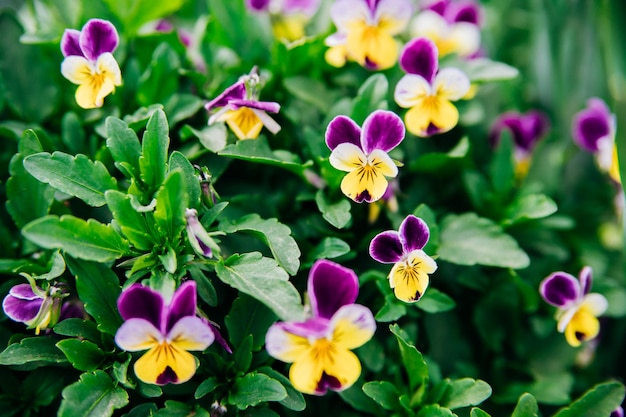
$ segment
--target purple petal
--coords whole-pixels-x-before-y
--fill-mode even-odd
[[[445,14],[446,19],[451,22],[465,22],[477,25],[480,25],[481,21],[481,11],[479,5],[472,1],[466,1],[451,4]]]
[[[397,146],[404,139],[405,133],[405,127],[400,117],[394,113],[390,111],[377,110],[369,115],[364,122],[363,127],[361,141],[362,149],[369,154],[374,150],[379,149],[388,152]]]
[[[152,324],[156,329],[161,329],[161,320],[164,313],[164,300],[160,293],[140,284],[134,284],[123,292],[118,299],[118,309],[123,319],[128,320],[132,318],[138,318],[146,320]]]
[[[236,99],[244,99],[246,96],[246,90],[244,81],[238,81],[238,82],[230,86],[214,99],[205,105],[206,110],[209,111],[215,108],[223,107],[229,104],[230,101]]]
[[[113,25],[108,21],[100,19],[90,19],[83,27],[79,38],[80,47],[87,59],[92,61],[96,61],[100,55],[107,52],[112,53],[116,48],[119,42],[119,37],[117,31]]]
[[[318,9],[320,4],[320,0],[285,0],[283,4],[283,13],[287,14],[300,13],[304,14],[306,16],[313,16]]]
[[[10,295],[16,298],[26,300],[30,300],[41,299],[41,297],[34,293],[30,284],[23,283],[25,284],[18,284],[12,287],[9,292]]]
[[[507,112],[500,115],[493,125],[490,134],[490,141],[493,147],[497,147],[503,130],[508,130],[511,134],[516,147],[530,153],[537,143],[545,134],[549,126],[549,122],[544,114],[538,111],[532,110],[525,114],[521,114],[517,112]]]
[[[24,299],[15,297],[10,294],[5,297],[2,304],[5,314],[14,321],[25,323],[35,318],[39,312],[43,302],[43,298],[39,298],[32,300]]]
[[[421,219],[413,215],[409,215],[402,222],[399,229],[399,237],[405,253],[407,253],[421,249],[425,246],[429,239],[429,229],[426,223]]]
[[[381,233],[380,233],[373,238],[370,244],[369,251],[371,257],[375,260],[382,263],[395,263],[401,260],[404,253],[398,232],[394,231],[386,231]]]
[[[196,316],[196,285],[195,281],[190,280],[183,283],[175,292],[169,306],[165,331],[169,332],[172,327],[183,317],[188,316]]]
[[[61,50],[64,56],[64,57],[71,56],[84,56],[80,46],[80,36],[81,32],[77,30],[73,29],[66,29],[63,34],[61,41]]]
[[[240,99],[233,99],[228,102],[228,104],[234,111],[241,107],[245,107],[257,109],[273,113],[277,113],[280,109],[280,105],[275,102],[268,102],[252,100]]]
[[[270,0],[246,0],[245,4],[248,9],[255,11],[263,11],[267,10],[269,6]]]
[[[334,391],[340,391],[345,388],[337,378],[324,372],[323,371],[321,378],[318,383],[315,389],[315,395],[322,395],[326,394],[327,390],[330,389]]]
[[[327,260],[318,260],[312,267],[309,274],[308,285],[308,293],[312,310],[315,317],[330,319],[338,309],[344,305],[351,304],[356,300],[359,288],[357,276],[353,271],[338,264]]]
[[[579,279],[581,290],[581,294],[584,295],[589,293],[591,288],[592,280],[592,268],[588,266],[585,266],[581,271],[579,275]]]
[[[427,4],[424,8],[424,10],[431,10],[437,13],[442,16],[444,15],[446,10],[449,6],[450,0],[436,0]]]
[[[559,307],[563,307],[579,299],[582,295],[578,280],[570,274],[563,272],[555,272],[544,279],[540,284],[539,291],[544,300],[550,304]]]
[[[360,148],[361,144],[360,138],[361,134],[361,129],[353,120],[346,116],[341,115],[335,117],[329,124],[326,131],[325,138],[327,146],[333,151],[340,143],[351,143]]]
[[[219,328],[209,321],[203,318],[201,318],[210,328],[214,334],[215,340],[220,346],[230,354],[232,354],[233,353],[231,348],[225,338],[224,338],[219,330]]]
[[[316,338],[324,337],[328,332],[330,320],[318,317],[314,317],[304,322],[290,322],[276,323],[279,325],[287,332],[298,336]]]
[[[407,43],[402,50],[399,61],[401,67],[405,72],[422,76],[431,84],[438,69],[438,50],[433,41],[426,38],[415,38]]]
[[[596,152],[599,150],[598,141],[611,133],[611,113],[601,99],[589,99],[587,108],[579,112],[574,116],[573,121],[572,135],[576,143],[583,148],[591,152]]]
[[[610,415],[610,417],[624,417],[624,411],[622,407],[621,406],[617,406],[619,407],[613,411]]]

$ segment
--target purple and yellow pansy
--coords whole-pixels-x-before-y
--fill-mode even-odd
[[[329,162],[336,169],[347,172],[341,183],[341,189],[344,194],[356,202],[373,202],[379,200],[384,194],[388,186],[387,177],[394,178],[398,172],[397,166],[387,153],[393,149],[401,143],[405,135],[405,129],[401,119],[394,112],[378,110],[369,115],[364,122],[362,129],[349,117],[341,115],[334,118],[328,125],[325,136],[326,143],[331,151]]]
[[[317,11],[320,5],[320,0],[246,0],[246,7],[255,12],[264,12],[269,13],[273,32],[276,38],[288,42],[295,41],[304,37],[306,26],[309,21]]]
[[[324,395],[328,390],[341,391],[353,385],[361,374],[361,365],[359,359],[351,350],[361,346],[371,339],[376,329],[376,323],[370,310],[366,307],[355,303],[359,289],[358,279],[354,271],[327,260],[319,260],[312,267],[309,274],[307,289],[312,317],[303,322],[279,322],[272,325],[266,335],[266,351],[273,357],[287,363],[292,363],[289,373],[290,381],[297,390],[307,394]]]

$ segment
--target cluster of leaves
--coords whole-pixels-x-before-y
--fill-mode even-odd
[[[475,99],[460,103],[461,125],[449,133],[427,140],[408,136],[392,156],[404,163],[398,182],[398,211],[384,208],[376,221],[368,221],[370,207],[349,202],[339,189],[342,175],[330,166],[323,131],[336,114],[348,115],[360,124],[376,108],[403,112],[392,103],[393,87],[403,73],[397,68],[374,74],[352,64],[339,70],[323,63],[324,37],[332,30],[320,16],[308,28],[318,34],[291,46],[272,38],[268,20],[245,11],[244,2],[139,0],[130,7],[118,0],[34,1],[0,8],[0,105],[5,209],[0,220],[0,293],[4,296],[25,272],[41,282],[64,281],[91,318],[62,320],[48,334],[36,336],[21,324],[1,321],[0,386],[3,415],[57,413],[61,416],[135,416],[221,415],[259,416],[296,415],[490,416],[606,416],[624,400],[623,359],[626,296],[620,221],[613,208],[614,189],[568,138],[568,112],[555,104],[566,101],[532,93],[532,66],[508,56],[509,49],[492,40],[493,56],[514,66],[484,58],[463,67],[480,88]],[[266,330],[277,320],[303,320],[307,269],[318,259],[332,259],[354,269],[360,277],[359,303],[371,308],[379,325],[375,338],[356,351],[364,366],[360,380],[348,390],[323,397],[305,397],[290,386],[285,365],[273,361],[263,349]],[[196,377],[183,385],[158,387],[138,381],[130,369],[136,355],[118,350],[112,338],[122,322],[115,302],[124,287],[143,280],[167,292],[185,278],[197,282],[201,312],[220,326],[233,354],[215,344],[201,354]],[[60,77],[58,40],[65,28],[78,28],[90,17],[108,18],[117,26],[123,41],[117,53],[125,82],[101,109],[83,111],[74,104],[73,87]],[[594,267],[595,290],[607,296],[610,306],[593,362],[583,359],[595,351],[573,350],[556,331],[551,309],[539,302],[538,281],[555,270],[575,272],[588,263]],[[423,298],[415,305],[398,302],[388,284],[386,266],[375,263],[366,253],[371,237],[383,230],[395,229],[408,213],[426,220],[432,236],[424,251],[436,255],[439,268]],[[259,67],[265,84],[260,98],[280,102],[280,134],[237,143],[222,125],[208,127],[202,105],[255,66]],[[490,121],[499,113],[510,108],[524,109],[540,105],[553,119],[553,132],[539,147],[527,178],[515,177],[512,140],[505,137],[494,151],[486,141]],[[197,208],[202,225],[213,234],[222,252],[207,261],[193,254],[184,235],[186,208]],[[175,32],[140,34],[143,25],[164,16],[194,35],[193,46],[186,47]],[[539,19],[560,15],[556,12],[485,3],[494,14],[511,7]],[[534,50],[518,36],[507,43],[531,55]],[[500,34],[511,28],[495,26],[491,33]],[[545,29],[535,21],[536,37]],[[581,108],[587,96],[574,100]]]

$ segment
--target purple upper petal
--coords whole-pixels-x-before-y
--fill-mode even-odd
[[[438,69],[438,50],[433,41],[429,39],[421,37],[422,38],[416,38],[408,42],[404,47],[401,53],[399,61],[400,67],[407,73],[419,75],[426,79],[431,84]]]
[[[263,11],[267,10],[269,6],[270,0],[246,0],[245,4],[247,8],[256,11]]]
[[[362,149],[367,153],[371,153],[373,150],[378,149],[388,152],[397,146],[404,139],[405,133],[405,127],[400,117],[391,111],[377,110],[369,115],[364,122],[362,131],[361,142]]]
[[[309,274],[308,287],[307,289],[312,310],[315,317],[330,319],[339,308],[345,305],[354,303],[357,297],[359,287],[358,282],[358,278],[353,271],[338,264],[327,260],[318,260],[312,267]]]
[[[298,13],[302,13],[308,16],[312,16],[319,9],[320,0],[285,0],[283,6],[283,12],[286,14]]]
[[[465,22],[477,25],[481,25],[481,11],[479,5],[473,1],[460,1],[456,3],[452,3],[445,13],[446,19],[450,22]]]
[[[84,56],[80,46],[80,36],[81,32],[77,30],[73,29],[66,29],[63,34],[61,41],[61,51],[65,57],[70,56]]]
[[[498,144],[503,130],[508,130],[511,134],[516,147],[528,152],[532,151],[538,140],[544,136],[548,128],[549,124],[545,115],[538,111],[533,110],[523,114],[516,112],[508,112],[504,113],[497,118],[492,127],[490,134],[490,142],[495,148]]]
[[[147,320],[157,329],[162,329],[161,322],[164,312],[164,300],[160,293],[140,284],[134,284],[123,292],[118,299],[118,309],[123,319],[128,320],[132,318],[139,318]]]
[[[319,317],[314,317],[302,322],[279,322],[273,325],[281,327],[287,332],[299,336],[309,338],[317,338],[324,337],[328,332],[330,320]]]
[[[579,299],[582,295],[579,281],[571,275],[564,272],[555,272],[544,279],[540,284],[539,292],[548,303],[558,307],[562,307]]]
[[[429,239],[429,229],[426,223],[421,219],[413,215],[409,215],[402,222],[399,229],[399,237],[402,243],[405,254],[415,250],[420,250],[426,245]]]
[[[605,103],[601,99],[593,98],[588,101],[588,107],[582,110],[575,115],[573,119],[572,135],[577,144],[583,148],[591,152],[596,152],[599,150],[598,141],[611,133],[611,114]]]
[[[369,252],[371,257],[377,261],[383,263],[395,263],[401,260],[404,254],[403,247],[398,232],[394,231],[384,231],[375,236],[370,243]]]
[[[13,320],[19,322],[27,322],[35,318],[39,312],[43,303],[43,299],[37,296],[33,298],[29,295],[34,294],[29,284],[19,284],[10,289],[9,293],[4,299],[2,305],[4,311],[7,316]]]
[[[326,131],[325,138],[327,146],[333,151],[340,143],[351,143],[358,147],[361,147],[361,129],[353,120],[346,116],[341,115],[335,117],[329,124]]]
[[[434,0],[436,1],[429,2],[424,8],[424,10],[431,10],[437,13],[442,16],[444,16],[445,12],[449,5],[450,1],[451,0]]]
[[[23,284],[18,284],[12,287],[9,292],[10,295],[16,298],[26,300],[30,300],[41,299],[41,297],[33,292],[33,290],[30,284],[25,283]]]
[[[280,108],[279,104],[275,102],[268,102],[252,100],[238,99],[233,99],[228,102],[228,105],[234,110],[243,107],[253,108],[261,110],[268,112],[275,113],[279,112]]]
[[[191,280],[183,283],[175,292],[169,305],[166,327],[163,331],[168,332],[182,317],[189,316],[196,316],[196,282]]]
[[[592,268],[586,265],[581,271],[579,275],[579,279],[581,291],[581,295],[589,293],[591,289],[592,279]]]
[[[206,110],[210,111],[214,108],[224,107],[224,106],[228,105],[231,100],[238,99],[245,99],[246,95],[246,89],[244,81],[239,81],[234,84],[230,86],[214,99],[205,105]]]
[[[116,48],[119,42],[119,37],[116,29],[110,22],[100,19],[90,19],[83,27],[79,38],[80,47],[85,57],[89,60],[96,61],[98,57],[104,53],[113,52]]]

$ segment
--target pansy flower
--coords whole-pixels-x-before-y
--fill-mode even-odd
[[[336,117],[329,123],[325,136],[326,144],[332,151],[329,160],[330,164],[336,169],[347,172],[341,183],[341,189],[346,196],[359,203],[364,201],[371,202],[378,200],[383,196],[388,186],[387,177],[395,177],[399,169],[387,153],[396,147],[404,138],[405,130],[402,121],[394,112],[378,110],[369,115],[364,122],[362,130],[352,119],[341,115]]]
[[[71,82],[78,85],[75,95],[78,106],[87,109],[101,107],[105,97],[114,92],[115,87],[122,84],[120,67],[111,53],[117,48],[119,41],[118,33],[113,25],[109,21],[98,19],[91,19],[83,27],[81,31],[73,29],[66,29],[61,40],[61,50],[65,58],[61,65],[61,74]]]
[[[587,107],[576,114],[573,119],[572,134],[575,142],[583,149],[594,154],[598,165],[602,171],[607,172],[612,179],[617,183],[621,183],[619,172],[619,167],[615,140],[616,122],[615,117],[610,111],[605,102],[599,98],[592,98],[587,101]]]
[[[274,36],[278,39],[289,41],[294,41],[305,37],[305,26],[319,8],[320,0],[246,0],[246,5],[248,9],[256,12],[268,12],[270,16]]]
[[[604,296],[598,293],[590,293],[592,278],[592,269],[586,265],[581,271],[578,279],[567,273],[559,271],[547,276],[540,284],[539,291],[543,299],[548,303],[558,308],[556,315],[558,331],[565,334],[566,341],[573,347],[577,347],[584,341],[592,339],[598,335],[600,328],[598,317],[604,313],[608,306],[608,302]]]
[[[449,131],[458,124],[459,114],[457,109],[451,102],[461,99],[470,90],[470,82],[467,76],[457,68],[446,68],[439,70],[438,63],[438,51],[433,41],[426,38],[416,38],[406,44],[400,56],[400,66],[407,74],[400,79],[396,86],[394,94],[395,101],[400,107],[409,108],[404,118],[407,130],[415,135],[424,137]]]
[[[326,60],[332,65],[339,67],[343,66],[347,60],[355,61],[367,69],[383,70],[392,67],[396,63],[399,46],[394,37],[405,29],[412,14],[412,6],[409,0],[337,0],[331,7],[330,15],[338,31],[326,38],[325,42],[330,48],[326,54]]]
[[[43,330],[53,327],[59,320],[62,308],[62,300],[67,294],[62,288],[52,285],[46,290],[39,287],[34,282],[28,283],[18,284],[10,288],[8,295],[4,299],[2,305],[4,313],[13,321],[24,323],[30,329],[35,329],[37,335]]]
[[[140,284],[133,284],[121,294],[118,300],[118,310],[125,321],[115,334],[115,342],[120,348],[131,352],[148,350],[134,364],[135,374],[141,381],[152,384],[164,385],[170,383],[179,384],[187,381],[196,373],[198,359],[187,351],[204,351],[215,339],[215,335],[209,323],[196,315],[196,285],[194,281],[187,281],[177,289],[169,302],[160,293]]]
[[[371,240],[369,250],[370,256],[376,261],[387,264],[394,264],[388,276],[391,285],[397,298],[405,302],[415,302],[419,300],[429,285],[429,275],[435,272],[437,268],[436,262],[422,250],[429,240],[430,234],[428,226],[423,220],[413,215],[409,215],[401,223],[398,231],[393,230],[381,232]]]
[[[238,139],[256,139],[264,126],[274,134],[282,129],[279,124],[267,114],[267,112],[276,113],[280,110],[280,104],[273,102],[264,102],[258,100],[260,78],[255,67],[251,73],[240,78],[236,83],[229,87],[217,97],[205,105],[206,110],[210,112],[217,111],[210,116],[208,122],[209,126],[216,122],[226,122]]]
[[[450,0],[438,0],[430,3],[412,20],[410,27],[410,33],[412,37],[425,37],[433,41],[438,48],[440,56],[444,56],[453,53],[463,57],[472,57],[479,51],[481,40],[481,28],[482,14],[479,4],[471,0],[454,1]]]
[[[303,322],[278,322],[271,326],[266,335],[266,351],[273,357],[287,363],[292,363],[289,373],[290,381],[297,390],[309,394],[324,395],[328,390],[341,391],[351,386],[358,378],[361,372],[361,365],[359,359],[351,350],[359,347],[369,341],[375,332],[376,324],[373,315],[367,307],[354,303],[358,294],[358,278],[352,270],[327,260],[319,260],[311,267],[307,287],[312,317]]]
[[[515,170],[518,177],[523,177],[528,171],[530,165],[532,152],[538,141],[543,138],[549,126],[549,122],[544,114],[536,110],[531,110],[526,113],[512,112],[514,111],[504,113],[499,116],[492,125],[489,137],[491,144],[494,148],[498,146],[503,131],[509,131],[512,137],[514,146],[514,152]]]

